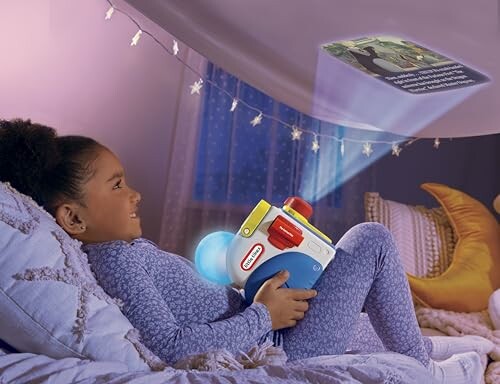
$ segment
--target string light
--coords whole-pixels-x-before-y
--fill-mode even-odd
[[[203,81],[201,78],[197,81],[196,81],[191,85],[190,86],[191,92],[190,90],[191,95],[196,94],[200,95],[200,91],[203,85]]]
[[[132,41],[130,45],[132,46],[136,46],[137,45],[140,38],[142,34],[142,30],[139,29],[135,35],[133,36]]]
[[[363,148],[362,153],[368,157],[373,153],[372,144],[370,142],[366,142],[363,144]]]
[[[287,128],[291,129],[291,136],[292,140],[299,140],[302,134],[309,134],[314,136],[313,143],[311,149],[316,153],[319,149],[319,144],[318,137],[330,139],[340,143],[340,152],[342,157],[344,157],[345,151],[345,142],[359,143],[363,145],[362,153],[368,157],[373,153],[372,144],[378,144],[391,145],[393,155],[398,157],[402,149],[400,145],[408,146],[421,139],[416,137],[405,138],[397,142],[392,141],[374,140],[367,141],[349,138],[340,138],[331,134],[322,134],[290,124],[274,116],[266,114],[243,100],[235,97],[211,79],[206,79],[198,70],[194,68],[178,56],[179,50],[179,45],[177,41],[173,40],[171,50],[151,33],[143,29],[141,25],[127,12],[115,6],[111,0],[105,0],[110,6],[105,15],[105,20],[110,20],[115,11],[126,16],[137,26],[138,30],[132,39],[131,46],[137,45],[142,34],[146,34],[151,38],[167,53],[177,58],[183,64],[182,65],[200,78],[190,86],[190,95],[200,94],[204,81],[216,88],[224,94],[232,99],[230,112],[234,112],[239,105],[243,105],[257,112],[257,114],[250,122],[254,127],[262,123],[263,118],[275,121]],[[434,141],[434,148],[438,149],[440,143],[438,137]],[[352,126],[352,123],[346,122],[347,127]]]
[[[399,155],[402,150],[402,149],[397,143],[393,143],[392,146],[392,155],[399,157]]]
[[[262,113],[260,113],[254,117],[251,121],[250,124],[255,127],[257,125],[261,124],[262,120]]]
[[[297,126],[293,125],[292,128],[291,136],[293,141],[300,140],[302,133],[303,132],[299,130]]]
[[[114,8],[112,5],[107,11],[106,13],[105,20],[110,20],[114,12]]]
[[[234,112],[238,104],[238,100],[235,98],[233,98],[232,103],[230,110],[230,112]]]
[[[316,134],[315,133],[314,138],[312,144],[311,149],[315,154],[319,151],[320,147],[318,140],[318,138]]]

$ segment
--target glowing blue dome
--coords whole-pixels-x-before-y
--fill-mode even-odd
[[[205,236],[199,243],[195,252],[195,265],[198,272],[208,280],[218,284],[225,285],[229,284],[232,282],[229,277],[226,265],[226,251],[235,235],[232,232],[218,231]]]

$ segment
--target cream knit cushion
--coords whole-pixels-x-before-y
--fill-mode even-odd
[[[119,309],[119,303],[108,296],[97,283],[88,265],[86,255],[80,249],[81,243],[72,239],[60,228],[52,217],[27,196],[21,194],[5,183],[0,183],[0,338],[21,352],[37,353],[56,358],[75,357],[100,361],[117,361],[125,363],[132,370],[160,369],[165,365],[140,343],[138,333]]]
[[[366,192],[365,197],[365,213],[367,221],[379,222],[387,227],[392,234],[399,250],[405,271],[413,275],[421,277],[433,277],[441,275],[450,265],[457,238],[442,208],[433,208],[429,209],[422,206],[412,206],[389,200],[385,200],[376,192]]]
[[[495,330],[500,330],[500,289],[498,289],[490,296],[488,306],[488,311],[490,318]]]

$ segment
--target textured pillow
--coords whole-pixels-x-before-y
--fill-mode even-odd
[[[429,279],[408,276],[413,295],[416,301],[425,306],[459,312],[478,312],[488,308],[488,300],[493,292],[500,287],[500,228],[492,213],[481,203],[464,193],[440,184],[427,183],[422,185],[422,188],[433,195],[444,209],[458,237],[452,262],[447,270],[441,275],[435,278]]]
[[[490,318],[495,330],[500,330],[500,289],[494,292],[490,297],[488,303],[488,311]]]
[[[365,210],[366,220],[382,223],[389,229],[393,236],[397,245],[405,271],[413,275],[419,276],[432,277],[438,276],[446,270],[451,262],[456,241],[456,235],[442,208],[434,208],[428,209],[422,206],[412,206],[384,199],[376,192],[366,192],[365,197]]]
[[[139,342],[139,335],[119,309],[117,305],[98,285],[89,268],[86,256],[80,249],[81,243],[70,238],[56,223],[54,218],[37,205],[32,199],[19,193],[5,183],[0,183],[0,337],[19,351],[43,354],[54,358],[75,357],[101,361],[119,361],[127,364],[131,370],[161,369],[163,363]]]

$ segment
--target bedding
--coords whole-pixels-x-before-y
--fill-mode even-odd
[[[485,380],[486,384],[500,384],[500,330],[496,329],[491,320],[489,311],[485,310],[480,312],[464,313],[435,309],[419,307],[416,311],[417,318],[421,326],[429,327],[440,331],[447,335],[453,336],[472,335],[480,336],[490,340],[495,344],[495,348],[490,352],[489,356],[492,361],[489,365],[485,373]]]
[[[469,282],[475,286],[484,285],[487,280],[476,265],[483,259],[483,267],[489,267],[498,272],[498,259],[500,233],[498,224],[486,207],[468,195],[443,185],[431,183],[420,186],[439,200],[441,207],[429,209],[421,206],[416,207],[383,199],[378,192],[366,192],[365,197],[366,220],[379,222],[387,226],[392,233],[399,249],[414,250],[408,253],[405,268],[407,272],[411,272],[411,268],[421,267],[413,271],[415,275],[435,278],[430,280],[422,279],[422,289],[432,294],[442,296],[444,301],[449,301],[449,295],[443,294],[443,289],[429,285],[429,281],[438,281],[439,271],[446,273],[447,280],[459,285],[463,283],[464,278],[452,278],[447,270],[454,257],[458,257],[462,269],[468,273]],[[452,310],[424,308],[417,305],[416,312],[420,327],[426,327],[423,333],[427,335],[437,334],[454,336],[475,335],[484,337],[492,341],[497,347],[488,355],[492,361],[488,366],[485,375],[485,384],[500,384],[500,289],[488,296],[495,288],[491,285],[488,292],[482,295],[475,294],[468,300],[475,304],[479,303],[480,311],[468,312],[474,308],[467,306],[463,295],[455,298],[461,303]],[[445,258],[436,258],[434,251],[439,248],[447,252]],[[436,268],[429,270],[421,266],[430,266],[437,262]],[[363,339],[364,345],[377,346],[376,342],[366,343]],[[434,244],[434,246],[426,248],[425,244]]]
[[[117,384],[128,383],[141,384],[170,383],[174,384],[201,383],[213,384],[232,383],[244,384],[257,383],[275,384],[282,383],[297,384],[301,383],[344,384],[408,384],[435,383],[434,379],[426,369],[414,359],[394,353],[379,353],[366,355],[323,356],[281,365],[270,365],[244,370],[232,371],[224,370],[204,372],[192,370],[188,371],[168,368],[161,372],[130,372],[125,364],[117,362],[97,362],[75,358],[53,359],[46,356],[26,353],[16,353],[0,356],[0,383],[26,384],[35,382],[57,384],[78,383],[102,383]]]
[[[127,363],[130,368],[147,371],[165,365],[140,342],[140,336],[119,309],[120,302],[108,296],[97,283],[89,267],[86,256],[80,249],[81,243],[69,237],[56,223],[54,218],[30,198],[18,192],[7,183],[0,183],[0,338],[18,351],[37,353],[57,358],[75,357],[106,361],[115,360]]]
[[[406,356],[388,352],[365,354],[348,354],[340,356],[323,356],[283,364],[277,360],[275,364],[259,366],[251,369],[216,369],[208,363],[204,371],[198,370],[166,368],[159,372],[152,372],[144,368],[163,369],[156,365],[158,359],[139,342],[140,336],[120,312],[117,303],[100,289],[88,267],[85,254],[79,252],[79,246],[62,232],[51,217],[32,201],[1,182],[0,187],[0,294],[0,336],[17,349],[36,353],[15,353],[5,345],[0,345],[0,384],[9,383],[156,383],[307,383],[434,383],[433,378],[419,362]],[[56,311],[39,310],[41,301]],[[103,324],[96,318],[107,312]],[[62,352],[54,352],[54,346],[64,346]],[[116,329],[117,323],[119,331],[108,335],[107,331]],[[78,297],[84,292],[86,301]],[[26,302],[19,301],[21,297],[27,298]]]

